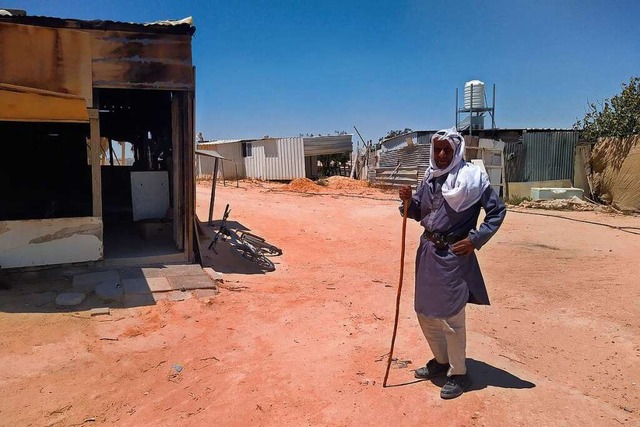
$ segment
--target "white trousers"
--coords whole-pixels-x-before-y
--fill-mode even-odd
[[[443,364],[450,363],[450,368],[447,375],[462,375],[466,374],[466,337],[465,314],[465,306],[457,314],[447,319],[443,319],[428,317],[418,313],[417,317],[423,333],[437,362]]]

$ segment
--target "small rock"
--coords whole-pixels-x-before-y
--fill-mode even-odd
[[[203,270],[211,279],[215,281],[224,282],[223,278],[223,274],[216,271],[209,267],[204,267]]]
[[[81,304],[85,299],[86,295],[83,293],[61,293],[56,297],[55,301],[56,305],[61,306],[75,306]]]

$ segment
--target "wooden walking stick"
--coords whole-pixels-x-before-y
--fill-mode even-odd
[[[408,209],[411,199],[402,201],[404,205],[403,214],[401,246],[400,267],[400,272],[399,283],[397,292],[396,305],[395,318],[393,331],[386,371],[383,382],[383,388],[387,386],[387,382],[393,355],[394,346],[397,330],[399,315],[400,302],[403,278],[405,247],[406,225],[408,213]]]

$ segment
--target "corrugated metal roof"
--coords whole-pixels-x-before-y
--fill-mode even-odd
[[[193,35],[195,31],[191,17],[176,21],[169,20],[150,23],[133,23],[105,20],[83,20],[41,16],[14,16],[0,15],[0,22],[4,22],[28,25],[40,26],[58,28],[83,29],[126,31],[173,34]]]
[[[431,135],[437,131],[415,131],[412,132],[396,136],[383,141],[381,144],[384,151],[390,151],[395,150],[402,149],[411,145],[429,144]]]
[[[197,142],[197,146],[200,147],[207,147],[226,144],[230,144],[242,142],[249,142],[257,140],[255,139],[221,139],[219,140],[214,140],[199,142]]]
[[[198,155],[222,159],[226,159],[215,150],[209,149],[211,150],[202,150],[196,149],[195,152]]]

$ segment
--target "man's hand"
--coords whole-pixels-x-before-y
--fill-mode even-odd
[[[401,200],[406,201],[410,200],[412,195],[412,191],[410,186],[401,186],[399,190],[399,196]]]
[[[469,237],[461,240],[457,242],[451,246],[453,253],[458,256],[467,255],[471,253],[475,250],[475,247],[471,241]]]

